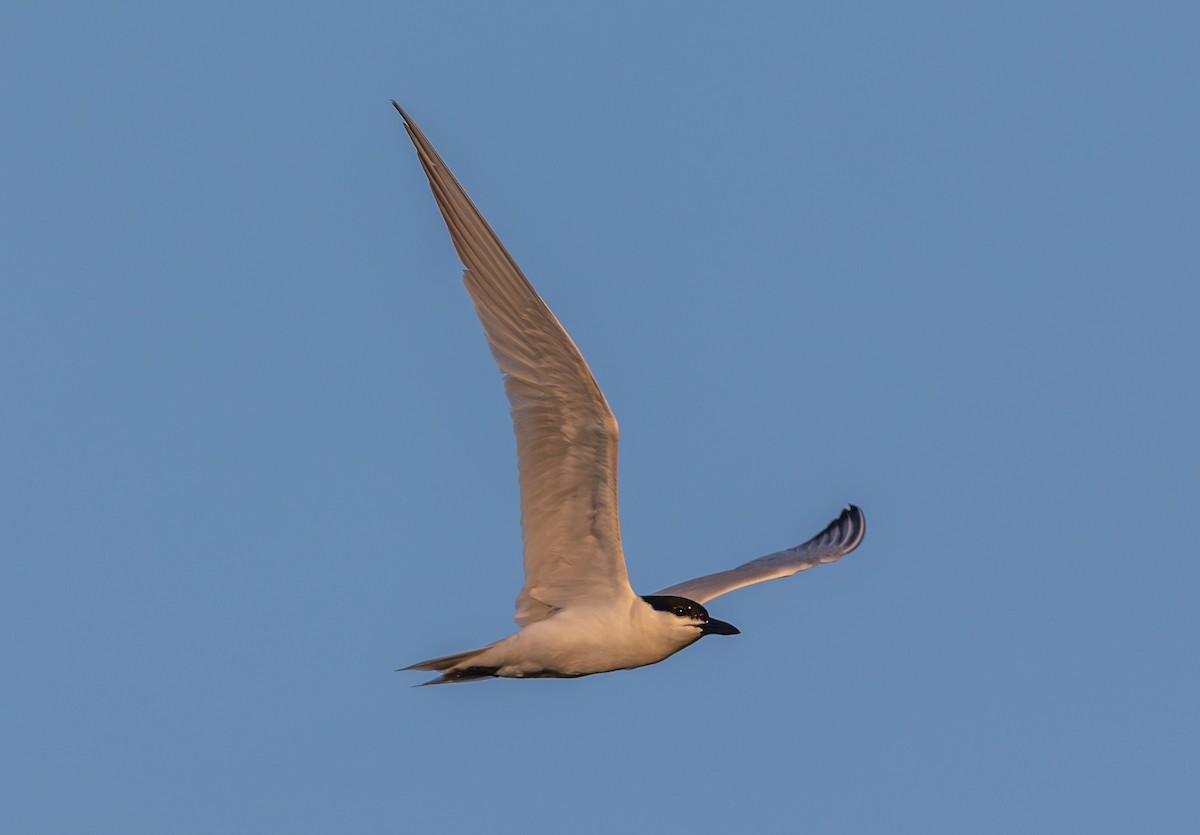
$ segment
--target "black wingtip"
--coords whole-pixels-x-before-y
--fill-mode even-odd
[[[804,545],[817,544],[836,547],[840,555],[848,554],[860,545],[865,535],[865,516],[858,506],[850,504],[814,538]]]
[[[843,543],[851,550],[858,547],[864,539],[866,527],[865,514],[857,505],[850,504],[830,526],[830,530],[836,527],[841,532]]]

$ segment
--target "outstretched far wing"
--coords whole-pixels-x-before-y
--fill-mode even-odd
[[[865,516],[857,506],[850,505],[816,537],[796,547],[758,558],[732,569],[704,576],[675,585],[654,593],[658,595],[672,595],[686,598],[702,604],[743,587],[775,579],[787,577],[814,566],[833,562],[850,553],[862,542],[865,534]]]
[[[602,603],[631,595],[620,539],[617,494],[618,425],[584,358],[425,136],[400,106],[393,102],[414,145],[465,271],[463,278],[495,359],[503,375],[517,442],[524,550],[525,584],[517,599],[516,622],[523,627],[575,602]]]

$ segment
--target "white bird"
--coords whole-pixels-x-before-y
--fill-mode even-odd
[[[740,633],[733,625],[710,617],[702,604],[734,590],[840,559],[861,544],[865,531],[864,513],[852,504],[819,534],[804,544],[643,596],[636,595],[629,584],[620,537],[617,495],[618,424],[578,348],[537,293],[431,144],[405,111],[393,101],[413,142],[454,245],[464,265],[464,281],[504,380],[517,442],[526,583],[517,597],[515,619],[521,629],[515,634],[481,648],[420,662],[402,669],[440,672],[428,685],[494,677],[576,677],[658,663],[708,634],[731,635]]]

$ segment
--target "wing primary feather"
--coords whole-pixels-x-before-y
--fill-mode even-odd
[[[865,535],[865,516],[858,506],[849,505],[840,515],[815,536],[801,545],[755,559],[733,569],[699,577],[658,591],[655,595],[675,595],[703,603],[746,586],[790,576],[800,571],[837,560],[850,553],[861,544]]]

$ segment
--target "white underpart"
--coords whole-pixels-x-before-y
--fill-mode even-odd
[[[532,623],[513,635],[487,648],[472,659],[469,666],[497,667],[497,676],[508,677],[557,676],[562,677],[579,676],[654,664],[700,639],[701,633],[695,622],[678,618],[668,613],[654,610],[639,598],[632,597],[617,605],[579,605],[556,613],[553,617]]]

